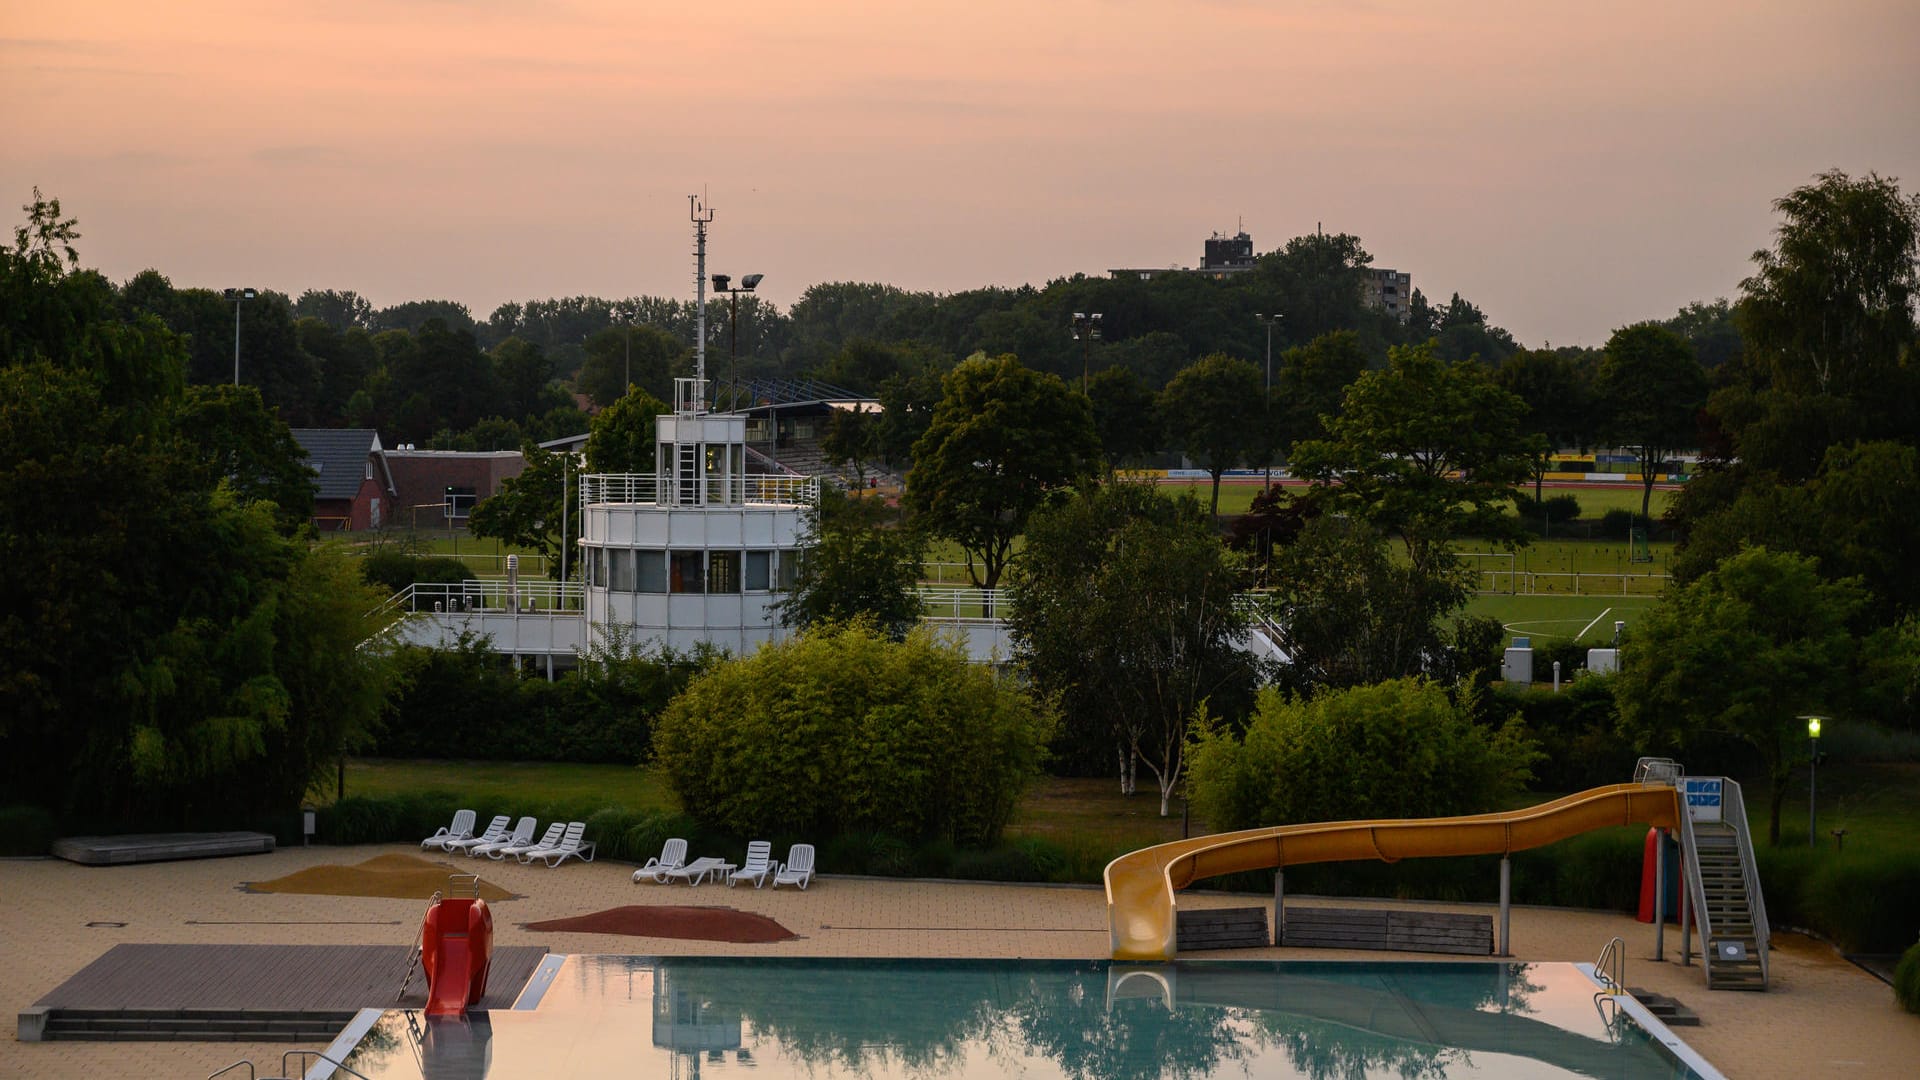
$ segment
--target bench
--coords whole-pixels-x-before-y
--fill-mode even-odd
[[[1265,948],[1271,944],[1266,907],[1176,910],[1177,947],[1179,951],[1234,948]]]
[[[1287,907],[1277,943],[1290,947],[1306,947],[1486,955],[1493,954],[1493,918],[1488,915],[1476,915],[1378,909],[1345,909],[1310,907]]]

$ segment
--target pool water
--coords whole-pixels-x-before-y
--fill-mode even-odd
[[[568,957],[544,993],[531,989],[515,1010],[431,1022],[415,1011],[382,1014],[346,1062],[373,1080],[552,1076],[896,1078],[1117,1080],[1225,1076],[1261,1078],[1690,1077],[1697,1075],[1596,991],[1588,977],[1571,964],[1200,961],[1148,966],[1077,961]]]

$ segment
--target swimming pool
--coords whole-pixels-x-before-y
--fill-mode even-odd
[[[514,1009],[443,1022],[407,1010],[366,1015],[347,1064],[373,1080],[615,1075],[653,1077],[707,1076],[1114,1080],[1209,1077],[1701,1077],[1662,1042],[1672,1036],[1649,1019],[1655,1038],[1572,964],[1241,961],[1192,961],[1146,966],[1093,961],[678,958],[580,955],[563,958],[549,981],[536,979]]]

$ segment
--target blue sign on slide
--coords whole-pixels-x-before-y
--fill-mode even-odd
[[[1722,778],[1688,778],[1684,780],[1684,791],[1690,816],[1697,820],[1719,820],[1722,806]]]

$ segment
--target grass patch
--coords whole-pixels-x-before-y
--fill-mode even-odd
[[[406,795],[447,794],[485,814],[489,804],[506,802],[617,806],[636,811],[679,811],[678,802],[664,780],[647,767],[560,763],[429,760],[349,759],[346,771],[346,790],[349,797],[389,798]],[[322,806],[332,802],[335,794],[330,783],[316,794]]]
[[[1623,620],[1631,625],[1656,603],[1656,598],[1648,596],[1608,597],[1562,595],[1482,595],[1471,598],[1465,610],[1467,614],[1498,619],[1508,633],[1532,638],[1537,646],[1549,643],[1577,640],[1592,647],[1603,647],[1611,643],[1614,620]]]

